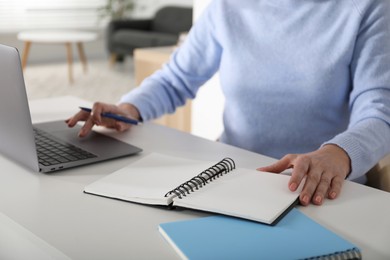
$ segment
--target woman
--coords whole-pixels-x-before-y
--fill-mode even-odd
[[[223,142],[280,159],[277,163],[259,169],[265,171],[280,172],[288,168],[294,168],[289,183],[290,190],[295,191],[300,184],[305,183],[300,195],[300,202],[304,205],[311,203],[321,205],[325,198],[335,199],[340,193],[344,178],[364,182],[366,172],[390,151],[390,0],[353,0],[347,1],[319,0],[214,0],[193,27],[185,43],[174,54],[164,68],[145,80],[140,87],[124,95],[117,106],[96,102],[92,114],[81,111],[67,121],[71,128],[77,121],[87,121],[80,132],[81,137],[87,135],[93,125],[102,125],[122,131],[128,129],[129,125],[101,118],[100,113],[105,112],[117,113],[141,120],[149,120],[167,113],[172,113],[188,99],[194,98],[199,87],[219,70],[222,88],[225,97],[224,120],[224,131],[219,139]]]

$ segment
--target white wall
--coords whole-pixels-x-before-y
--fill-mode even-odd
[[[215,75],[213,78],[200,88],[196,98],[192,104],[192,133],[194,134],[208,139],[215,140],[219,137],[223,129],[222,115],[224,103],[224,98],[220,86],[218,75]],[[196,20],[211,0],[194,0],[194,19]]]
[[[99,35],[99,40],[85,44],[85,49],[88,59],[99,58],[97,59],[107,58],[107,54],[105,48],[104,23],[97,23],[96,19],[95,12],[100,3],[105,3],[105,0],[36,0],[32,1],[26,0],[0,0],[0,43],[16,47],[21,51],[23,48],[23,43],[17,39],[17,33],[22,30],[29,29],[44,29],[47,24],[47,28],[72,29],[76,28],[91,31],[96,31]],[[32,44],[28,63],[33,63],[62,61],[66,60],[66,54],[65,47],[61,45],[54,45]],[[152,16],[160,7],[168,5],[192,6],[194,0],[137,0],[137,4],[133,16],[137,18],[147,18]],[[44,16],[38,14],[45,8],[52,9],[57,13],[61,14],[58,19],[50,18],[50,12],[45,12]],[[66,16],[73,16],[69,13],[74,9],[75,17],[66,19]],[[42,19],[52,19],[53,22],[47,21],[42,22]],[[59,9],[62,5],[65,9],[64,13]],[[74,57],[77,61],[78,56],[74,50]],[[35,19],[30,23],[28,18]],[[78,25],[77,20],[83,23]],[[83,19],[76,17],[81,15]],[[72,23],[65,21],[73,20]],[[18,15],[22,18],[14,17]],[[10,10],[16,15],[13,15]]]
[[[9,32],[17,32],[21,30],[38,29],[68,29],[72,28],[83,29],[91,29],[102,28],[109,19],[101,19],[101,13],[97,10],[106,5],[108,0],[36,0],[32,1],[26,0],[0,0],[0,33]],[[135,0],[135,8],[129,15],[136,17],[151,17],[160,8],[167,5],[192,6],[192,0]]]
[[[137,0],[137,5],[136,12],[133,14],[137,17],[149,17],[153,15],[157,10],[163,6],[169,5],[182,6],[192,6],[193,4],[193,0]]]

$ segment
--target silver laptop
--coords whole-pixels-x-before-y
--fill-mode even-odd
[[[16,48],[11,47],[0,44],[0,152],[12,159],[36,171],[49,172],[56,171],[68,168],[136,154],[142,151],[140,148],[133,146],[97,132],[92,132],[87,138],[78,138],[79,127],[70,128],[65,124],[64,120],[37,124],[32,124],[19,54]]]

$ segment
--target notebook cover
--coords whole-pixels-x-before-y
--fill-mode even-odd
[[[195,259],[304,259],[312,257],[324,256],[328,256],[340,253],[341,259],[360,259],[360,252],[358,248],[351,243],[312,220],[294,207],[276,226],[271,226],[251,221],[219,215],[186,221],[182,221],[160,224],[159,229],[161,233],[175,249],[182,258]]]

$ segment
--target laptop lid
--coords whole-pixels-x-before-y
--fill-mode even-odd
[[[54,140],[61,141],[81,148],[91,153],[96,155],[96,157],[87,159],[63,163],[47,166],[39,164],[38,161],[34,134],[28,102],[20,60],[19,54],[16,48],[11,47],[0,44],[0,57],[1,57],[0,70],[0,152],[23,165],[36,171],[50,172],[111,159],[132,155],[141,152],[142,149],[120,141],[105,135],[93,132],[86,138],[80,138],[76,135],[80,127],[68,128],[64,121],[59,121],[49,122],[33,125],[35,127],[48,133],[52,136]]]
[[[0,44],[0,55],[1,59],[0,66],[0,146],[0,152],[6,155],[12,159],[36,171],[39,171],[36,149],[27,97],[24,85],[24,80],[18,52],[17,49]]]

